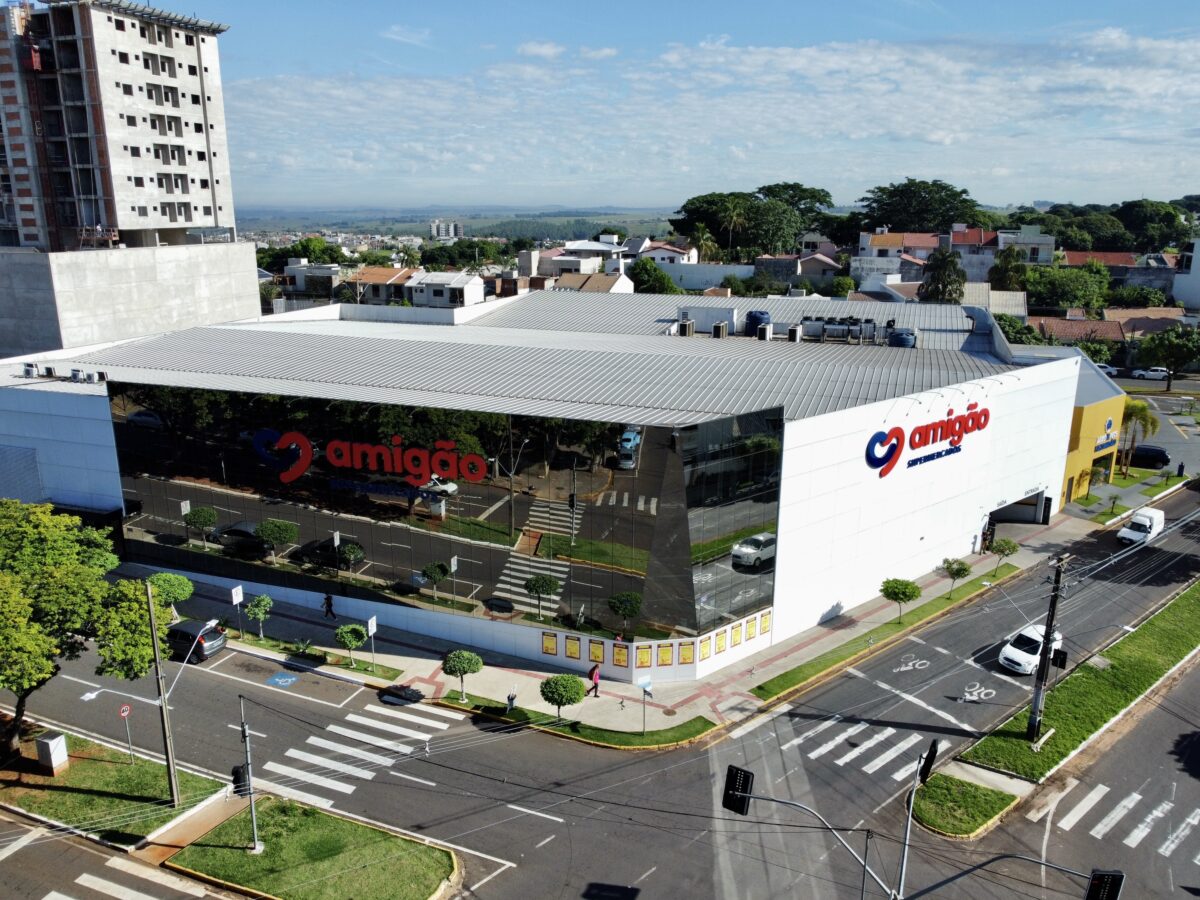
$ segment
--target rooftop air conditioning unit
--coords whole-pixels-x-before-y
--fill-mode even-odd
[[[772,325],[769,323],[762,323],[758,325],[756,336],[758,341],[770,341],[772,338]]]
[[[44,376],[48,378],[53,378],[57,377],[55,368],[51,366],[46,366],[44,370]]]
[[[82,382],[84,379],[84,374],[83,370],[73,368],[70,375],[71,381],[76,382]]]
[[[726,338],[728,331],[728,322],[724,321],[713,323],[712,327],[711,336],[718,339]]]
[[[695,327],[695,320],[685,319],[681,321],[680,320],[678,332],[680,336],[687,337],[691,337],[694,335]]]
[[[87,383],[91,384],[95,384],[98,380],[97,373],[93,372],[87,372],[85,378]]]
[[[36,363],[25,363],[23,366],[23,376],[26,378],[36,378],[38,373]]]
[[[802,333],[802,326],[797,324],[791,324],[788,329],[787,338],[788,342],[796,343],[800,342]]]

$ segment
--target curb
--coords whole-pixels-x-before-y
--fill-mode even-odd
[[[288,657],[270,650],[249,647],[240,641],[230,639],[226,644],[232,651],[241,653],[258,658],[283,663],[327,678],[361,686],[382,689],[389,687],[394,683],[368,677],[358,678],[351,675],[332,672],[320,666],[314,666],[304,663],[290,661]]]
[[[571,557],[560,554],[555,554],[554,560],[567,562],[628,575],[645,577],[646,573],[642,571],[594,561]]]
[[[128,855],[137,845],[125,845],[116,843],[100,837],[96,834],[79,829],[72,826],[5,802],[0,802],[0,808],[6,811],[34,821],[51,828],[63,834],[75,835],[97,843],[107,848]]]
[[[136,850],[142,850],[157,839],[157,837],[184,820],[203,809],[207,808],[218,800],[224,799],[229,795],[230,787],[226,786],[219,789],[207,798],[145,836],[132,848]]]
[[[282,898],[242,885],[225,881],[221,879],[176,863],[168,859],[161,864],[163,868],[170,870],[193,880],[259,900],[282,900]]]
[[[926,824],[914,815],[913,821],[923,829],[948,840],[961,841],[972,841],[984,836],[1000,824],[1005,816],[1016,806],[1020,803],[1023,798],[1015,797],[1004,809],[970,833],[965,835],[946,832]]]

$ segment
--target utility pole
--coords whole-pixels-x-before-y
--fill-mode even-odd
[[[1070,554],[1059,556],[1055,563],[1055,573],[1035,680],[1033,696],[1027,731],[1027,741],[1037,741],[1040,736],[1045,695],[1045,687],[1049,672],[1051,659],[1051,650],[1054,640],[1054,630],[1057,606],[1060,598],[1062,576]]]
[[[161,655],[157,630],[152,585],[147,581],[146,588],[158,696],[170,792],[172,807],[177,808],[181,805],[172,733],[169,717],[168,694],[165,688],[165,676],[162,668]]]
[[[256,814],[252,770],[250,733],[246,720],[244,708],[244,697],[239,695],[241,722],[241,731],[245,752],[245,774],[251,814],[253,843],[250,852],[257,855],[263,852],[263,844],[259,841]]]

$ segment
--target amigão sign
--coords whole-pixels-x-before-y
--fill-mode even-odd
[[[946,418],[913,428],[907,435],[904,429],[898,426],[886,431],[878,431],[868,440],[865,451],[865,461],[870,468],[879,470],[879,478],[885,477],[898,465],[906,445],[911,450],[917,451],[943,443],[949,443],[947,447],[909,459],[905,467],[910,468],[940,459],[961,452],[961,444],[967,434],[986,429],[990,421],[990,411],[986,408],[979,409],[976,403],[968,404],[966,413],[957,415],[953,409],[948,410]]]

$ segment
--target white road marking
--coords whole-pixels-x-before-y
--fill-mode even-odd
[[[1110,790],[1106,785],[1098,785],[1089,792],[1059,823],[1059,828],[1065,831],[1069,830],[1099,802]]]
[[[988,676],[996,678],[1021,689],[1027,692],[1031,692],[1033,688],[1005,675],[993,671],[974,660],[969,658],[957,657],[965,664],[983,672]]]
[[[270,761],[263,766],[264,770],[296,780],[306,782],[314,785],[345,794],[353,793],[355,789],[353,786],[303,770]]]
[[[922,734],[911,734],[899,744],[894,746],[866,765],[862,767],[862,771],[871,774],[890,762],[922,739]]]
[[[1104,837],[1112,827],[1142,799],[1141,795],[1135,792],[1125,798],[1096,826],[1089,832],[1092,837],[1099,839]]]
[[[436,783],[432,781],[414,776],[405,774],[396,770],[391,770],[390,775],[417,783],[432,787],[436,787]]]
[[[41,900],[74,900],[74,898],[56,891],[52,890],[45,895]]]
[[[360,725],[364,725],[384,731],[423,741],[428,741],[432,734],[421,732],[354,714],[350,714],[345,717],[347,721]]]
[[[329,725],[326,730],[349,737],[364,743],[403,754],[412,753],[412,748],[394,741],[378,736],[337,725]]]
[[[851,726],[826,743],[816,748],[808,754],[808,759],[815,759],[825,754],[855,734],[867,728],[869,723],[864,722]]]
[[[58,676],[65,680],[67,680],[95,688],[100,688],[101,685],[79,678],[65,674]]]
[[[260,784],[262,790],[293,800],[323,809],[332,808],[333,804],[332,800],[283,785],[279,785],[264,781]],[[260,783],[259,779],[255,777],[256,792]]]
[[[645,495],[639,495],[636,508],[639,512],[644,511],[645,505]]]
[[[854,748],[844,755],[834,761],[835,765],[841,766],[874,747],[877,744],[885,740],[895,733],[895,729],[889,727],[876,734],[867,741]]]
[[[949,714],[937,708],[915,696],[899,690],[883,682],[869,677],[851,667],[844,670],[855,676],[871,682],[878,687],[891,693],[949,722],[970,735],[978,735],[977,731]]]
[[[84,873],[74,880],[76,884],[121,900],[156,900],[155,896],[133,890],[127,886],[103,879],[88,873]]]
[[[495,877],[511,868],[515,868],[517,864],[511,863],[507,863],[475,884],[470,886],[469,890],[473,893],[477,891],[481,887]]]
[[[392,765],[395,760],[391,758],[355,747],[338,743],[314,736],[306,738],[306,743],[341,754],[354,757],[377,765],[388,766]]]
[[[564,823],[564,819],[541,812],[510,804],[506,804],[507,807],[516,811],[537,816],[560,823]]]
[[[268,737],[267,735],[257,732],[251,729],[247,729],[248,733],[250,734],[264,739]],[[232,723],[227,723],[227,727],[240,731],[242,726]]]
[[[732,740],[737,740],[764,724],[790,712],[792,708],[790,704],[784,704],[765,716],[756,716],[732,731],[728,737]]]
[[[1062,800],[1079,782],[1077,778],[1069,777],[1062,790],[1044,793],[1026,814],[1026,818],[1034,822],[1040,821],[1051,809],[1055,809]]]
[[[444,730],[450,727],[449,723],[434,721],[415,715],[398,710],[377,706],[370,708],[369,712],[375,713],[419,724],[429,728]]]
[[[327,770],[338,772],[345,775],[366,780],[372,780],[376,773],[370,770],[329,759],[303,751],[290,748],[284,752],[286,756],[314,765]]]
[[[608,505],[611,506],[615,505],[616,500],[617,496],[617,491],[612,491],[609,496],[609,501]]]
[[[106,862],[106,866],[133,876],[138,877],[189,895],[201,898],[207,896],[207,891],[202,887],[186,879],[147,865],[136,862],[126,857],[120,856],[113,856]]]
[[[926,641],[915,636],[907,635],[907,640],[921,645],[925,645]]]
[[[623,492],[622,507],[629,507],[629,502],[630,496],[628,492]]]
[[[1167,839],[1158,849],[1159,855],[1168,856],[1183,842],[1194,827],[1200,823],[1200,808],[1194,810],[1187,818]]]
[[[801,743],[810,737],[814,736],[831,727],[842,719],[841,714],[834,714],[832,717],[824,721],[800,736],[789,741],[781,746],[779,750],[786,750]]]
[[[634,882],[635,885],[640,883],[651,875],[656,871],[657,867],[652,867]]]
[[[1168,801],[1163,801],[1153,809],[1146,816],[1122,842],[1130,848],[1136,848],[1149,833],[1158,819],[1162,818],[1172,809],[1174,804]]]
[[[650,507],[649,511],[651,515],[657,515],[657,507],[658,499],[659,498],[655,497],[650,499]]]
[[[424,713],[428,713],[433,714],[454,720],[462,720],[466,718],[466,714],[438,706],[412,704],[415,708],[419,708]]]
[[[8,844],[0,849],[0,861],[4,860],[34,840],[46,833],[46,830],[38,826],[16,840]]]
[[[385,546],[394,547],[402,549],[411,549],[410,545],[398,544],[399,543],[380,542],[381,545]]]
[[[541,848],[555,839],[556,835],[553,834],[548,837],[544,839],[535,846],[535,849]]]
[[[899,782],[909,780],[921,763],[921,759],[919,758],[909,763],[892,775],[893,780]]]

